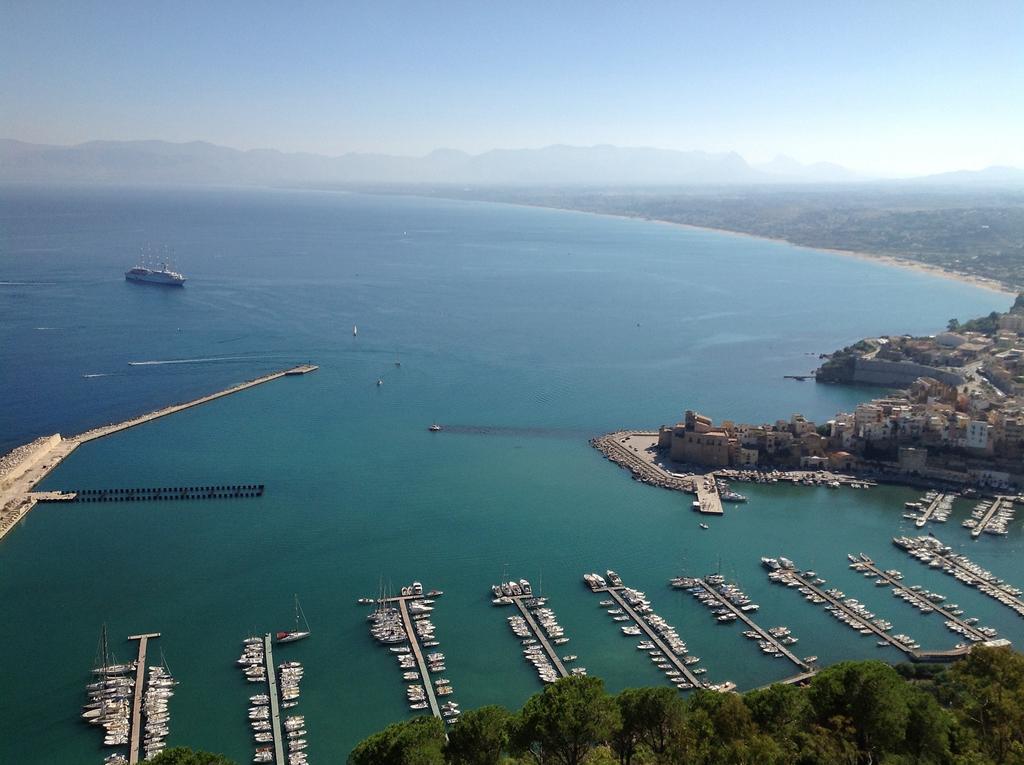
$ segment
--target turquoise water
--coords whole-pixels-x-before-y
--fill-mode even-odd
[[[588,446],[587,438],[618,426],[658,426],[693,406],[717,418],[773,420],[796,411],[821,419],[871,392],[782,380],[815,367],[815,355],[875,332],[934,332],[952,315],[973,316],[1004,307],[1006,298],[950,281],[770,242],[641,222],[486,204],[312,193],[71,191],[58,194],[20,189],[1,192],[0,218],[0,365],[5,406],[0,412],[0,449],[58,430],[72,432],[202,393],[302,360],[322,365],[316,374],[276,382],[89,444],[46,480],[47,488],[263,482],[268,493],[258,500],[38,507],[0,546],[0,600],[19,628],[0,631],[0,762],[100,762],[99,733],[76,719],[101,623],[106,621],[122,658],[132,649],[123,636],[153,630],[180,685],[172,704],[171,743],[189,743],[249,761],[251,749],[245,710],[249,692],[233,662],[245,634],[288,626],[292,594],[298,591],[315,636],[278,654],[306,664],[302,703],[313,762],[340,762],[357,739],[407,714],[400,672],[388,653],[371,643],[356,597],[374,593],[381,576],[397,586],[415,578],[446,591],[434,615],[456,697],[466,708],[490,702],[515,707],[540,686],[487,590],[503,571],[541,581],[583,664],[614,688],[664,682],[580,584],[583,571],[615,568],[677,626],[712,678],[751,687],[789,675],[789,666],[763,656],[731,626],[717,626],[704,608],[664,584],[673,575],[721,570],[761,603],[760,622],[791,626],[802,656],[900,658],[839,624],[789,590],[770,587],[757,561],[762,554],[784,554],[822,574],[931,648],[955,643],[937,617],[925,617],[846,569],[845,553],[864,551],[956,602],[1019,643],[1022,621],[995,603],[912,561],[889,544],[911,491],[888,487],[866,492],[771,486],[741,487],[751,500],[701,532],[684,496],[638,485]],[[119,277],[145,242],[168,243],[191,282],[179,292],[126,285]],[[1008,538],[971,541],[959,523],[971,506],[962,502],[939,536],[1011,580],[1022,548],[1019,522]],[[435,419],[452,427],[439,435],[425,431]]]

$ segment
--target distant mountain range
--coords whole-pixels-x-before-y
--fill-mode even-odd
[[[421,157],[351,153],[335,157],[270,150],[239,150],[203,142],[175,143],[160,141],[96,141],[70,146],[51,146],[0,138],[0,182],[145,184],[150,185],[275,185],[334,186],[376,184],[545,185],[631,186],[844,183],[872,180],[832,163],[803,164],[782,155],[766,164],[751,165],[738,154],[604,146],[580,147],[556,145],[539,149],[495,150],[475,155],[443,148]],[[912,180],[916,183],[989,185],[1024,184],[1024,171],[1013,168],[989,168],[983,171],[951,173]]]

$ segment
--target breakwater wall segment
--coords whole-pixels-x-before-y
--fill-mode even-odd
[[[318,369],[317,365],[305,364],[274,372],[186,402],[176,404],[117,423],[108,424],[69,438],[62,438],[58,433],[38,440],[14,450],[0,459],[0,540],[34,507],[38,498],[32,495],[33,488],[40,482],[80,445],[235,393],[284,377],[302,376]]]
[[[74,497],[71,501],[80,502],[170,501],[171,500],[248,498],[261,497],[264,492],[264,484],[239,484],[175,487],[103,489],[77,489],[73,491]]]

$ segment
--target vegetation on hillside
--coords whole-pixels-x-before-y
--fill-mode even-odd
[[[433,718],[422,717],[392,725],[359,744],[349,756],[349,765],[676,765],[1024,765],[1024,656],[1005,648],[976,648],[968,658],[946,670],[895,669],[879,661],[845,662],[823,670],[805,687],[778,685],[742,694],[700,691],[685,699],[671,688],[640,688],[609,695],[598,678],[574,677],[563,679],[530,698],[517,714],[492,706],[465,713],[445,742],[443,725]]]

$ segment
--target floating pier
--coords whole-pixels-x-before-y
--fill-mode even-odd
[[[872,559],[863,553],[859,553],[859,561],[851,564],[851,569],[869,572],[873,576],[888,583],[896,594],[920,608],[923,606],[931,609],[949,622],[955,624],[957,628],[952,630],[976,642],[980,642],[995,638],[995,635],[988,635],[980,629],[968,623],[959,616],[955,615],[940,604],[929,599],[925,594],[911,589],[895,577],[880,569],[875,565]]]
[[[140,762],[140,745],[142,730],[141,715],[146,675],[146,657],[149,640],[160,637],[160,633],[147,633],[129,636],[129,640],[139,640],[138,649],[135,684],[132,696],[131,722],[129,744],[129,765],[135,765]]]
[[[679,658],[658,633],[622,596],[621,592],[627,588],[623,585],[617,585],[595,586],[588,581],[591,590],[596,593],[607,593],[641,630],[665,657],[665,662],[669,663],[694,688],[701,688],[706,686],[705,682],[698,678],[683,661]]]
[[[970,646],[957,647],[944,651],[923,651],[902,642],[875,623],[873,619],[865,616],[843,602],[843,597],[838,597],[820,588],[795,569],[781,569],[785,578],[799,584],[801,588],[828,603],[837,611],[853,622],[863,626],[858,627],[850,626],[859,631],[865,629],[877,636],[882,641],[904,653],[911,661],[918,662],[952,661],[966,656],[970,651]]]
[[[893,544],[904,550],[911,556],[930,567],[938,568],[967,586],[974,587],[980,592],[1016,612],[1019,616],[1024,617],[1024,600],[1020,589],[1008,584],[966,557],[957,553],[934,537],[929,536],[920,538],[898,537],[893,538]],[[934,561],[939,566],[930,566]]]
[[[734,604],[715,587],[703,578],[698,578],[695,585],[700,587],[704,592],[711,596],[723,607],[730,611],[751,630],[759,634],[763,640],[768,642],[774,646],[776,651],[780,653],[800,670],[802,679],[813,676],[816,671],[806,662],[798,657],[777,638],[761,627],[745,612]]]
[[[264,637],[264,658],[266,669],[266,675],[270,700],[271,715],[270,719],[274,748],[274,756],[276,765],[285,765],[285,758],[283,740],[281,730],[281,719],[276,672],[272,652],[272,636],[268,632]]]
[[[534,636],[545,651],[554,668],[560,677],[568,677],[569,673],[548,639],[544,631],[537,623],[524,602],[534,598],[530,596],[513,596],[512,600],[521,613]]]
[[[423,595],[418,596],[400,596],[389,600],[389,602],[397,602],[408,638],[409,644],[416,661],[431,712],[436,718],[443,719],[439,707],[431,678],[423,654],[418,635],[413,625],[406,601],[412,599],[421,599]]]
[[[239,484],[145,488],[85,489],[78,489],[70,494],[65,494],[60,498],[78,502],[124,502],[246,498],[255,498],[263,496],[265,484]]]

